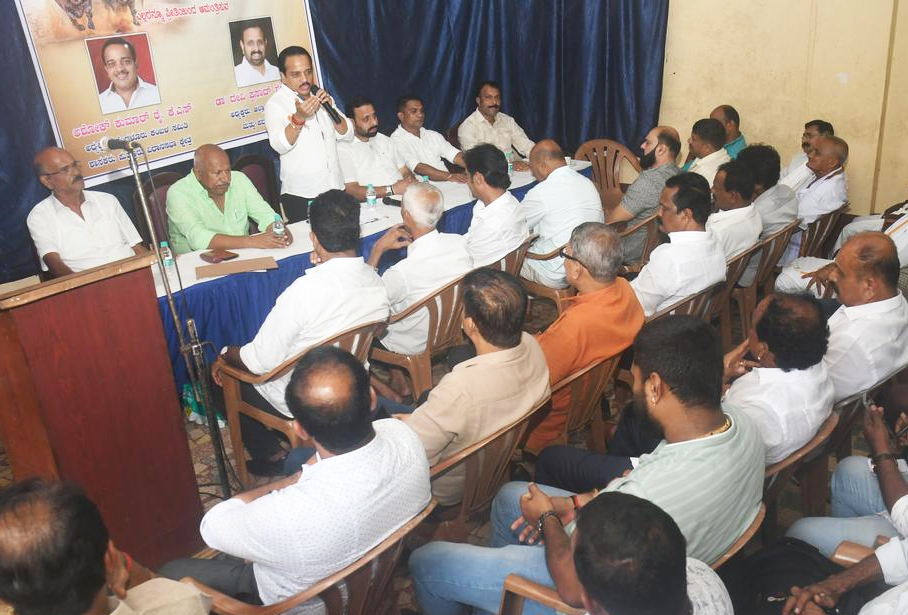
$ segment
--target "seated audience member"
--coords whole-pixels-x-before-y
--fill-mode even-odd
[[[779,462],[808,442],[830,414],[833,404],[834,388],[823,362],[828,343],[828,328],[819,302],[811,295],[769,295],[759,303],[754,313],[755,324],[744,343],[726,356],[727,380],[736,376],[741,357],[748,351],[755,359],[749,372],[734,379],[723,400],[723,406],[729,406],[748,415],[760,430],[764,442],[766,466]]]
[[[242,493],[211,508],[202,519],[200,532],[207,545],[231,556],[226,559],[179,559],[162,566],[161,574],[170,578],[192,577],[230,596],[251,596],[267,606],[302,592],[320,580],[348,566],[420,512],[430,501],[429,470],[418,437],[403,424],[391,418],[372,422],[370,410],[377,403],[364,366],[347,351],[331,346],[316,348],[299,360],[286,389],[286,400],[293,416],[295,432],[316,447],[315,463],[285,479]]]
[[[116,198],[108,193],[84,190],[84,179],[81,172],[81,162],[74,159],[65,149],[50,147],[38,152],[33,163],[35,172],[41,184],[53,193],[33,207],[27,218],[27,225],[39,257],[42,270],[50,272],[54,278],[147,252],[136,229]]]
[[[536,340],[522,330],[528,299],[519,283],[512,275],[492,269],[477,269],[463,278],[464,333],[476,348],[476,356],[458,364],[431,391],[427,400],[409,415],[402,415],[408,426],[416,432],[423,444],[430,466],[466,448],[525,416],[547,399],[550,393],[545,357]],[[441,505],[453,505],[460,501],[463,492],[464,468],[462,464],[432,481],[433,494]]]
[[[689,150],[695,157],[688,168],[683,170],[701,175],[706,179],[708,184],[712,184],[719,167],[732,159],[724,149],[725,139],[725,129],[719,120],[710,118],[698,120],[693,126],[691,135],[688,141]]]
[[[713,183],[712,191],[717,211],[709,216],[705,226],[706,231],[712,233],[721,246],[727,261],[757,244],[762,230],[762,221],[752,201],[753,193],[753,178],[748,168],[735,160],[720,166]]]
[[[843,228],[836,241],[832,253],[835,254],[850,237],[858,233],[866,231],[883,231],[892,236],[899,250],[899,256],[903,266],[908,265],[908,227],[908,200],[897,204],[886,209],[883,214],[874,214],[856,217]]]
[[[732,160],[736,159],[738,155],[747,145],[744,135],[739,131],[740,119],[739,114],[735,108],[729,105],[725,104],[717,107],[710,114],[710,119],[715,119],[721,122],[725,131],[725,139],[724,148]]]
[[[674,520],[662,510],[647,500],[629,494],[610,492],[594,498],[578,513],[576,529],[572,538],[573,560],[579,583],[582,602],[589,615],[730,615],[734,612],[730,597],[720,578],[709,566],[698,560],[686,557],[685,539]]]
[[[456,234],[441,233],[435,228],[444,213],[444,201],[442,193],[431,184],[419,183],[408,187],[403,196],[401,211],[404,224],[391,228],[376,242],[370,254],[369,264],[376,268],[382,255],[388,250],[407,246],[407,257],[389,268],[381,277],[387,291],[392,314],[397,314],[472,269],[472,261],[466,247],[466,237]],[[423,309],[403,320],[389,325],[380,343],[387,349],[404,354],[419,354],[425,350],[429,331],[429,317],[427,309]],[[396,389],[405,389],[405,381],[399,371],[394,369]],[[398,396],[397,392],[385,391],[380,382],[374,382],[382,394],[393,399]]]
[[[308,269],[281,294],[252,341],[241,347],[235,346],[226,347],[211,368],[216,383],[220,384],[220,368],[224,363],[262,375],[312,346],[357,325],[387,318],[389,311],[388,296],[380,277],[356,252],[360,234],[360,206],[350,195],[338,190],[331,190],[317,197],[310,206],[311,239],[313,244],[312,260],[315,266]],[[251,472],[268,475],[280,472],[283,453],[277,434],[244,414],[241,418],[244,443],[253,460],[249,464]],[[247,402],[278,417],[292,418],[284,397],[290,378],[288,374],[273,381],[255,385],[241,384],[241,394]]]
[[[763,228],[759,240],[763,240],[781,230],[797,218],[798,206],[796,195],[788,186],[778,183],[780,164],[779,154],[772,146],[761,144],[747,146],[739,154],[736,160],[748,168],[754,180],[754,206],[761,219]],[[741,287],[748,287],[753,283],[759,264],[759,254],[754,254],[738,283]]]
[[[627,190],[619,204],[613,208],[606,211],[606,222],[610,224],[618,222],[626,222],[628,230],[657,212],[659,205],[659,199],[667,179],[679,173],[676,161],[681,149],[680,137],[674,128],[666,126],[658,126],[650,130],[641,146],[643,153],[640,159],[641,172]],[[632,235],[622,238],[625,262],[635,262],[641,259],[647,234],[646,229],[642,229]]]
[[[549,370],[549,379],[552,386],[574,373],[598,361],[617,355],[630,346],[644,322],[643,311],[628,281],[616,276],[622,261],[622,248],[620,239],[615,231],[601,223],[587,222],[574,229],[570,241],[564,250],[566,278],[569,284],[577,290],[577,295],[567,299],[564,311],[537,339],[544,353]],[[536,453],[561,435],[565,425],[571,402],[571,394],[569,386],[553,394],[551,410],[540,425],[531,433],[524,449]]]
[[[206,144],[195,150],[193,172],[171,185],[167,192],[167,214],[172,248],[177,254],[207,249],[264,248],[285,248],[292,242],[292,236],[287,228],[280,237],[272,232],[276,214],[243,172],[232,171],[227,153],[217,145]],[[254,221],[265,232],[249,236],[249,219]]]
[[[807,122],[804,126],[804,131],[801,137],[801,146],[802,152],[794,155],[788,166],[781,170],[779,183],[788,186],[796,193],[816,178],[814,172],[807,167],[808,153],[818,138],[835,135],[834,127],[828,122],[818,119]]]
[[[357,96],[352,99],[346,110],[347,115],[353,120],[354,130],[354,140],[338,143],[338,157],[345,184],[345,191],[360,202],[365,202],[368,185],[372,185],[378,198],[402,194],[406,187],[414,182],[415,178],[395,149],[392,139],[379,132],[379,121],[373,105],[370,100]]]
[[[160,578],[115,547],[97,506],[75,484],[32,478],[11,485],[0,493],[0,599],[21,615],[136,615],[164,613],[171,615],[202,615],[209,612],[211,600],[190,585]]]
[[[475,267],[482,267],[498,261],[520,246],[529,235],[526,222],[519,209],[519,201],[507,190],[510,185],[506,159],[500,150],[486,142],[464,152],[467,174],[467,184],[473,196],[478,199],[474,206],[472,219],[467,235],[467,247]]]
[[[641,411],[662,428],[666,439],[651,455],[643,455],[634,471],[604,486],[604,492],[616,491],[640,497],[663,509],[677,524],[687,542],[687,556],[709,563],[721,556],[750,525],[758,513],[763,485],[763,447],[758,431],[745,416],[723,414],[720,402],[723,369],[720,342],[713,328],[701,320],[685,316],[671,316],[645,325],[634,342],[634,393]],[[578,607],[581,603],[579,580],[573,564],[569,544],[576,508],[583,509],[597,494],[593,491],[579,494],[542,485],[509,482],[496,496],[492,509],[491,548],[434,541],[414,551],[409,562],[418,602],[426,613],[460,612],[464,605],[492,612],[498,607],[503,581],[510,572],[556,589],[563,600]],[[534,606],[532,613],[552,613]]]
[[[391,135],[390,139],[398,155],[415,175],[424,176],[433,181],[453,181],[461,183],[467,181],[464,173],[452,173],[446,170],[445,161],[464,167],[463,154],[445,139],[440,133],[424,128],[425,114],[422,98],[414,95],[404,95],[397,100],[397,114],[400,124]]]
[[[648,263],[631,283],[637,297],[647,317],[725,279],[726,261],[722,247],[711,234],[706,232],[704,226],[710,213],[710,187],[702,176],[692,173],[682,173],[669,178],[661,195],[659,209],[660,229],[669,235],[669,243],[658,246],[652,253]]]
[[[458,129],[458,138],[461,148],[465,151],[484,143],[492,144],[513,161],[513,170],[524,171],[529,170],[528,164],[519,158],[527,156],[535,144],[512,117],[500,112],[502,101],[501,88],[496,81],[484,81],[477,90],[476,99],[477,109],[461,123]]]
[[[553,140],[543,140],[535,145],[530,154],[530,167],[532,175],[539,183],[528,191],[519,207],[520,212],[526,217],[527,226],[540,236],[529,249],[535,253],[547,253],[567,243],[572,230],[584,222],[603,222],[604,217],[598,190],[589,179],[570,168],[565,162],[563,152],[559,145]],[[563,258],[558,257],[544,261],[525,259],[521,275],[535,282],[554,288],[562,288],[567,285]]]

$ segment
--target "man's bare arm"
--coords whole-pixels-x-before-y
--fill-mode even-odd
[[[44,263],[47,265],[52,277],[56,278],[74,273],[72,269],[67,266],[63,261],[59,253],[51,252],[43,256]]]

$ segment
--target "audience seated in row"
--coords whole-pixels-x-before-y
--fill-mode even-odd
[[[706,231],[712,234],[721,246],[727,261],[754,246],[758,241],[763,229],[762,220],[753,203],[753,177],[748,167],[738,161],[731,161],[720,166],[713,182],[712,190],[716,211],[709,216],[705,226]]]
[[[747,145],[744,135],[740,131],[740,117],[738,111],[730,105],[724,104],[717,107],[711,112],[709,117],[719,121],[722,125],[725,131],[725,139],[724,148],[732,160],[735,160],[739,154]]]
[[[781,176],[780,183],[789,187],[796,194],[809,183],[815,179],[815,173],[807,166],[808,158],[808,153],[819,137],[835,136],[834,128],[831,123],[816,118],[805,123],[801,139],[801,146],[802,152],[794,155],[787,167],[781,170]]]
[[[712,184],[719,167],[732,159],[724,147],[726,137],[725,128],[719,120],[711,118],[697,120],[693,125],[691,135],[688,140],[689,154],[694,159],[683,167],[681,171],[696,173],[705,178],[708,184]]]

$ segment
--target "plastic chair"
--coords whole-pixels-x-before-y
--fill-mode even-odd
[[[528,253],[530,245],[537,240],[539,236],[538,234],[531,234],[523,243],[514,250],[499,260],[484,266],[487,267],[501,270],[518,277],[524,261]]]
[[[711,563],[711,569],[716,570],[722,566],[745,546],[753,537],[762,524],[765,515],[766,509],[765,505],[761,502],[757,515],[749,526],[745,531],[718,559]]]
[[[290,441],[293,446],[301,446],[305,443],[298,438],[293,428],[294,419],[275,416],[252,405],[242,399],[240,391],[240,382],[252,384],[260,384],[278,379],[293,370],[300,358],[313,348],[330,345],[339,347],[350,352],[361,362],[365,362],[374,336],[381,332],[386,325],[386,321],[376,321],[358,325],[311,346],[302,352],[288,359],[267,373],[260,375],[222,363],[221,372],[225,406],[230,438],[238,477],[244,488],[248,488],[251,484],[245,461],[244,447],[240,425],[240,414],[246,415],[269,428],[283,433]]]
[[[186,176],[176,172],[162,172],[153,175],[154,190],[152,190],[152,180],[148,180],[142,184],[142,190],[148,203],[149,210],[158,242],[165,241],[170,242],[169,231],[169,225],[166,207],[166,195],[171,185]],[[138,192],[134,192],[133,203],[135,217],[140,235],[146,244],[151,245],[151,234],[141,204]]]
[[[266,606],[254,606],[234,599],[190,577],[181,580],[192,584],[204,593],[213,597],[213,612],[228,615],[278,615],[317,597],[324,601],[327,615],[371,615],[391,612],[396,606],[396,593],[391,580],[401,554],[405,539],[432,511],[436,504],[434,498],[422,511],[351,565],[325,578],[301,593],[274,604]],[[346,587],[347,599],[345,604],[342,597],[342,586]]]
[[[570,286],[563,288],[552,288],[540,283],[533,281],[521,276],[520,281],[524,289],[529,295],[551,299],[555,304],[559,315],[563,312],[564,308],[563,301],[568,298],[576,295],[576,289]],[[539,254],[531,252],[527,252],[525,258],[531,260],[543,261],[550,260],[557,257],[567,244],[566,244],[547,253]]]
[[[671,314],[680,315],[688,315],[706,320],[716,296],[717,296],[724,286],[725,282],[720,282],[697,293],[679,301],[646,318],[647,323]]]
[[[586,160],[592,163],[592,180],[599,191],[602,205],[604,210],[612,209],[619,204],[624,194],[620,184],[620,172],[622,164],[626,163],[639,173],[640,167],[638,158],[627,147],[616,141],[605,139],[596,139],[584,143],[575,151],[574,158],[578,160]]]
[[[762,243],[758,242],[754,246],[735,256],[727,262],[726,277],[723,287],[715,298],[710,311],[710,321],[719,318],[720,329],[724,350],[727,352],[733,348],[731,329],[731,319],[730,300],[731,294],[745,270],[751,258],[762,249]]]
[[[660,244],[659,227],[660,220],[658,214],[654,214],[629,228],[626,228],[618,233],[621,238],[625,238],[645,229],[646,235],[643,251],[640,258],[633,263],[629,263],[624,266],[624,272],[628,273],[633,272],[639,272],[647,263],[652,252]]]
[[[837,224],[840,217],[849,208],[849,203],[847,202],[839,208],[826,214],[821,215],[813,222],[808,224],[806,230],[802,233],[799,257],[812,256],[818,257],[823,255],[822,249]]]
[[[525,599],[529,599],[554,610],[559,613],[564,613],[568,615],[585,615],[585,609],[571,607],[562,601],[555,590],[535,583],[515,574],[510,574],[505,578],[499,615],[519,615],[523,613]]]
[[[589,427],[588,436],[588,449],[605,454],[605,424],[602,419],[601,402],[606,386],[614,378],[621,356],[620,354],[603,359],[574,373],[552,386],[552,395],[561,390],[570,387],[570,406],[562,435],[554,443],[567,444],[570,435]]]

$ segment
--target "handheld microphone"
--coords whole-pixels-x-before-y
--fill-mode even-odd
[[[334,123],[337,124],[341,122],[341,118],[337,111],[333,108],[329,102],[322,102],[321,105],[326,111],[329,115]],[[317,85],[312,84],[310,87],[310,93],[313,95],[317,94],[320,89]]]
[[[105,136],[100,139],[100,146],[104,149],[110,151],[121,149],[123,150],[130,151],[139,147],[138,142],[132,142],[120,139]]]

